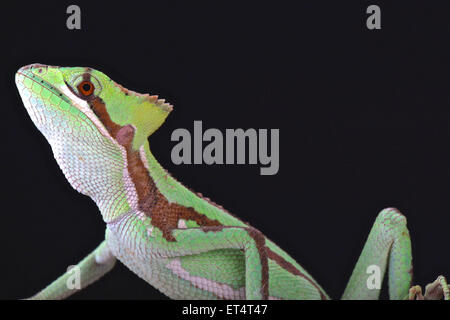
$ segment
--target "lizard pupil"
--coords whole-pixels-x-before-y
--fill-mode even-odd
[[[91,95],[93,93],[94,89],[94,85],[89,81],[83,81],[78,85],[78,89],[82,95],[87,96]]]

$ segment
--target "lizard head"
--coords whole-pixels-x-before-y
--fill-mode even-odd
[[[122,174],[124,163],[124,143],[134,151],[147,142],[147,138],[162,124],[173,107],[155,96],[140,94],[124,88],[99,71],[90,68],[78,67],[61,67],[32,64],[19,69],[16,74],[16,84],[24,104],[32,120],[51,145],[55,158],[72,186],[80,192],[93,196],[95,186],[89,185],[96,175]]]
[[[65,127],[57,124],[77,124],[76,126],[70,125],[71,134],[79,135],[83,129],[83,120],[89,120],[98,127],[103,126],[99,129],[103,134],[105,130],[114,138],[118,127],[130,125],[134,128],[133,148],[138,149],[147,139],[165,120],[173,107],[156,96],[151,96],[147,94],[141,94],[127,89],[118,84],[101,72],[90,68],[76,67],[60,67],[32,64],[23,67],[16,72],[16,83],[25,106],[38,129],[47,137],[48,131],[60,131],[55,133],[64,134]]]

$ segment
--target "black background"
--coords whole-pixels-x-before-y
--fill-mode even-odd
[[[0,228],[1,274],[0,298],[15,299],[29,296],[49,283],[95,248],[103,240],[105,227],[94,202],[71,189],[55,162],[48,144],[29,119],[14,84],[14,73],[20,66],[36,62],[64,66],[88,66],[101,70],[128,89],[160,95],[174,105],[174,110],[165,123],[150,139],[153,153],[166,169],[186,185],[208,196],[265,233],[304,266],[334,299],[340,297],[377,213],[384,207],[396,206],[407,216],[413,247],[415,282],[422,285],[432,281],[440,274],[450,275],[449,235],[450,217],[450,142],[450,33],[449,10],[444,1],[422,2],[309,1],[292,7],[274,3],[238,5],[210,3],[183,4],[171,2],[164,5],[151,2],[86,3],[76,1],[82,12],[82,30],[72,31],[66,28],[66,7],[73,3],[61,1],[57,5],[44,2],[3,4],[1,77],[2,117],[2,207]],[[259,166],[233,165],[173,165],[170,159],[172,131],[179,127],[193,130],[193,120],[203,120],[203,128],[280,128],[280,172],[274,176],[259,176]],[[109,274],[72,298],[77,299],[166,299],[120,263]],[[369,4],[379,4],[382,11],[382,30],[369,31],[366,27],[366,9]]]

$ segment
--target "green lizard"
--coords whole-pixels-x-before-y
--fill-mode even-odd
[[[59,67],[33,64],[20,68],[16,74],[16,83],[25,106],[33,122],[50,143],[55,158],[67,179],[74,189],[92,198],[98,207],[106,224],[105,240],[90,254],[77,265],[81,273],[81,288],[73,289],[66,285],[71,273],[67,272],[33,297],[35,299],[62,299],[87,286],[112,269],[117,259],[140,277],[169,297],[177,299],[329,299],[328,295],[320,286],[296,261],[260,232],[201,195],[186,188],[161,167],[150,151],[148,138],[164,121],[172,109],[171,105],[156,96],[141,94],[126,89],[97,70],[81,67]],[[344,293],[343,299],[377,299],[381,289],[368,286],[368,267],[375,266],[380,269],[381,279],[389,269],[389,294],[392,299],[424,299],[450,298],[449,289],[443,275],[428,286],[424,296],[418,286],[411,287],[412,273],[411,245],[405,217],[396,209],[387,208],[378,215]]]

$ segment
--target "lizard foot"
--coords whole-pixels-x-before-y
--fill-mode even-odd
[[[425,293],[423,296],[421,287],[417,285],[410,288],[409,293],[408,300],[439,300],[443,298],[445,300],[450,300],[450,289],[444,276],[439,276],[435,281],[425,286]]]

